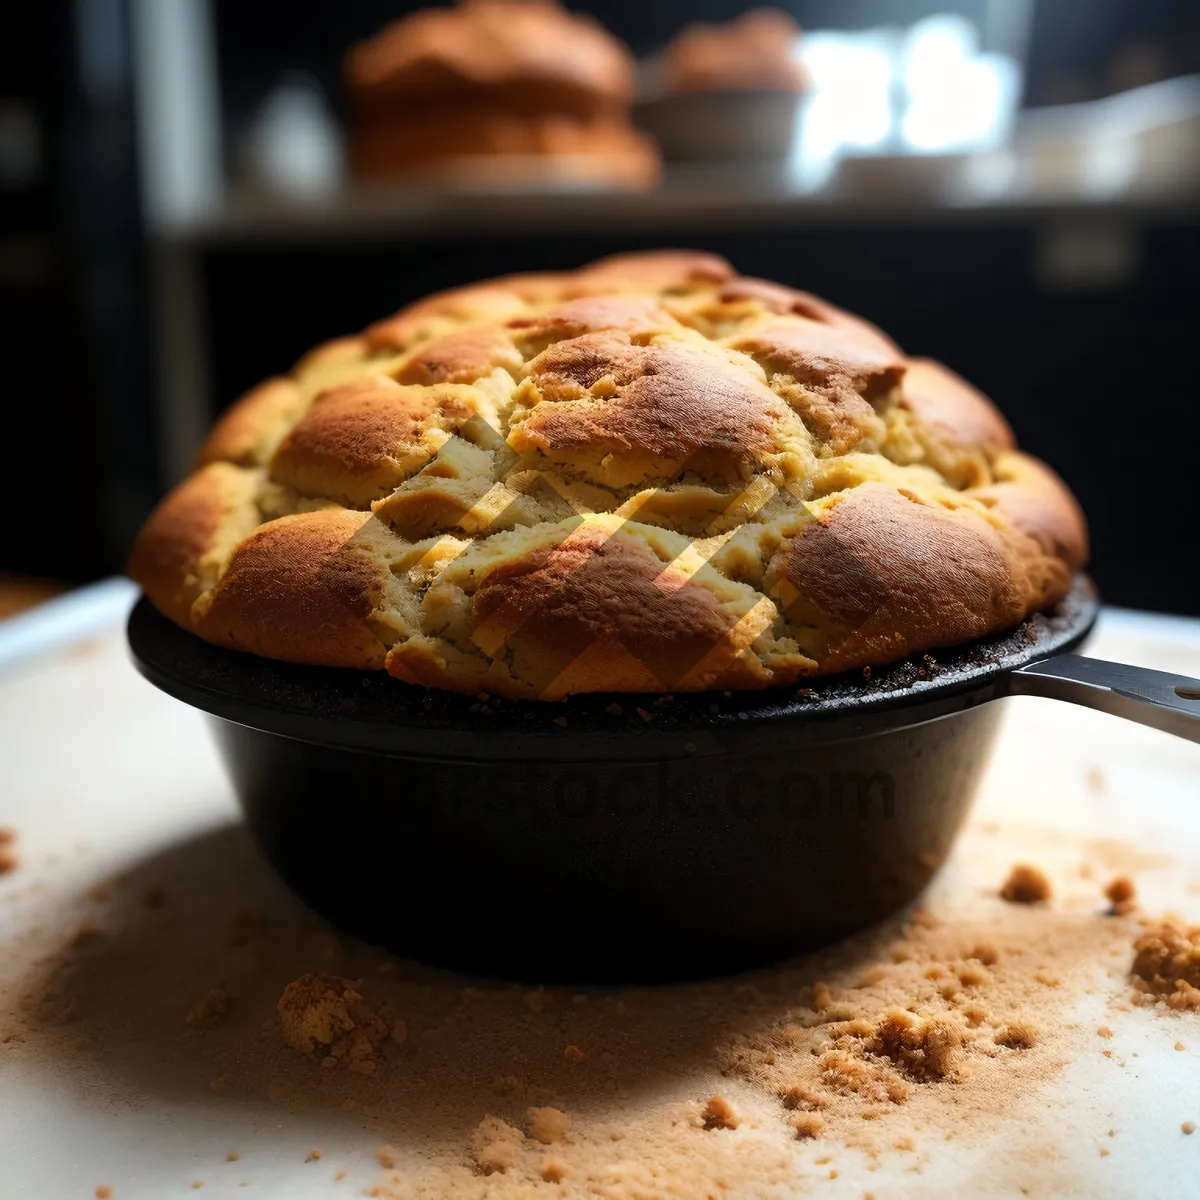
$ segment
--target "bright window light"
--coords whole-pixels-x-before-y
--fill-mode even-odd
[[[1009,136],[1019,103],[1022,70],[1015,60],[1002,54],[980,53],[979,29],[960,15],[942,14],[920,21],[907,30],[886,28],[850,33],[822,31],[808,33],[798,44],[797,54],[809,71],[813,86],[805,100],[792,161],[797,182],[817,188],[829,179],[839,159],[849,154],[890,153],[940,153],[989,149],[1001,145]]]
[[[892,90],[895,79],[896,58],[887,31],[871,31],[862,34],[812,33],[800,43],[800,56],[810,72],[813,84],[799,128],[797,172],[809,184],[820,184],[846,150],[871,150],[882,146],[893,132]]]
[[[996,145],[1008,135],[1017,104],[1021,78],[1017,63],[1003,55],[978,53],[979,39],[974,25],[959,16],[942,15],[914,24],[906,41],[902,71],[908,102],[901,124],[901,136],[908,149],[925,152],[977,149]]]

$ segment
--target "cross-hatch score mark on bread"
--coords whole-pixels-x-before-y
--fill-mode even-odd
[[[739,275],[721,258],[693,251],[614,256],[573,272],[513,276],[434,295],[365,330],[315,349],[286,376],[260,384],[224,414],[201,452],[198,470],[165,499],[140,534],[129,569],[162,613],[213,643],[287,661],[387,671],[410,683],[518,698],[557,699],[577,692],[757,689],[898,659],[1006,629],[1062,598],[1087,553],[1085,523],[1071,495],[1049,468],[1018,451],[1008,425],[985,397],[940,364],[907,358],[880,330],[808,294]]]

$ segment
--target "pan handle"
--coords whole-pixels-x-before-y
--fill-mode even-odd
[[[1041,696],[1084,705],[1200,743],[1200,680],[1144,668],[1072,654],[1062,654],[1019,669],[1009,675],[1009,694]]]

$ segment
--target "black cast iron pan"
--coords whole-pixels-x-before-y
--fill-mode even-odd
[[[172,624],[142,599],[129,620],[129,640],[138,669],[160,689],[208,713],[249,824],[279,874],[310,906],[351,932],[403,954],[508,977],[585,982],[648,980],[716,974],[785,957],[873,924],[917,896],[950,851],[989,756],[1003,696],[1029,694],[1072,700],[1200,741],[1200,681],[1070,655],[1094,625],[1099,602],[1082,576],[1056,613],[1035,616],[1014,632],[861,675],[814,681],[811,688],[762,693],[577,697],[564,704],[475,699],[406,685],[384,675],[280,663],[213,647]]]

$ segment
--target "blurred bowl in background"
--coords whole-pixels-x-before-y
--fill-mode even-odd
[[[786,160],[792,155],[801,97],[791,92],[769,91],[723,91],[670,95],[644,101],[635,106],[636,123],[657,140],[666,161],[695,161]]]
[[[963,192],[968,169],[977,156],[971,153],[956,152],[935,154],[851,155],[839,159],[830,190],[838,196],[860,203],[927,202],[943,203],[952,200]]]

